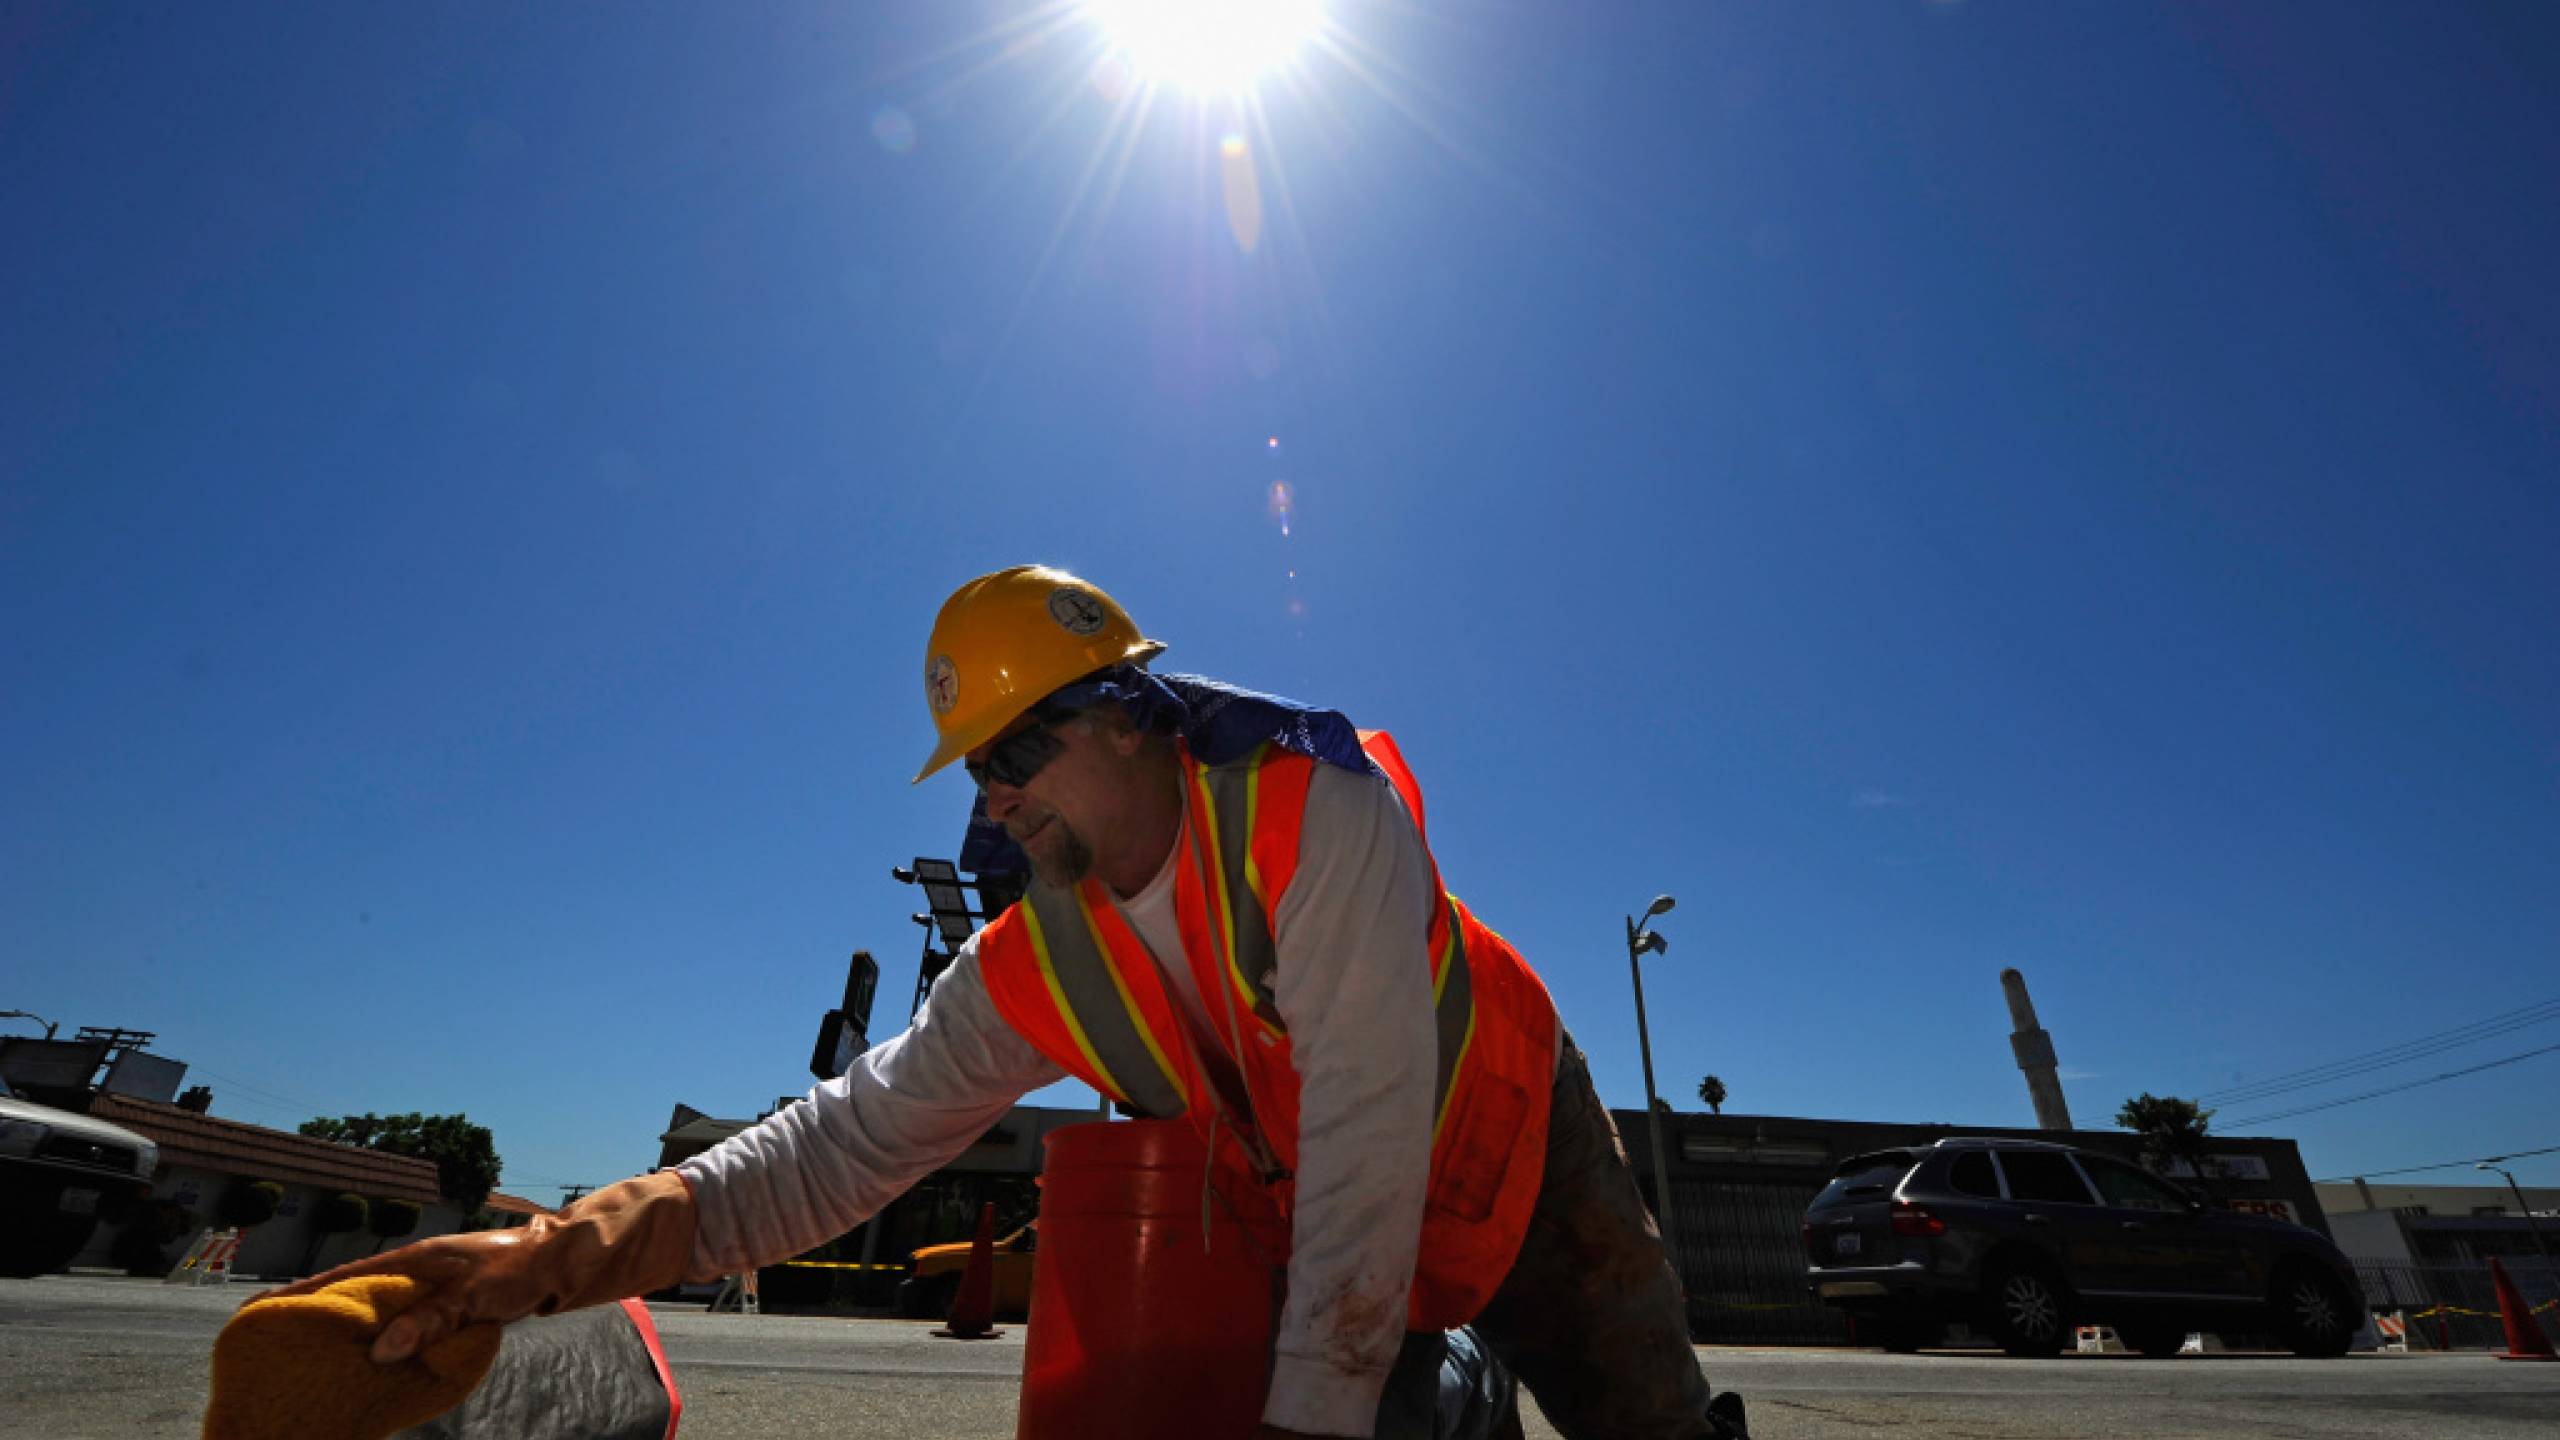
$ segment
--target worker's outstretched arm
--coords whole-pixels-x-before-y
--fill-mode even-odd
[[[522,1228],[429,1238],[271,1292],[288,1297],[361,1275],[398,1274],[420,1281],[426,1293],[375,1338],[374,1359],[395,1362],[472,1323],[505,1323],[646,1293],[687,1280],[706,1280],[794,1255],[845,1232],[972,1143],[1024,1092],[1065,1076],[1001,1023],[978,978],[973,941],[941,979],[912,1029],[860,1057],[847,1075],[820,1085],[806,1098],[679,1167],[613,1184]]]
[[[273,1296],[298,1296],[359,1275],[399,1274],[421,1282],[425,1293],[381,1330],[370,1352],[376,1362],[395,1363],[472,1324],[513,1322],[641,1294],[682,1281],[694,1246],[696,1211],[690,1187],[675,1171],[660,1171],[605,1187],[523,1227],[434,1237],[343,1266],[269,1293]]]
[[[984,987],[973,936],[937,982],[910,1029],[861,1055],[845,1075],[819,1085],[806,1098],[678,1167],[693,1187],[701,1216],[693,1268],[722,1274],[801,1253],[864,1222],[914,1183],[964,1151],[1027,1091],[1067,1077],[1002,1021]]]

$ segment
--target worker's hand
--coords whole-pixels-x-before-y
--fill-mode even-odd
[[[549,1288],[527,1274],[532,1248],[527,1243],[526,1228],[435,1237],[350,1263],[263,1295],[261,1299],[306,1295],[341,1281],[370,1276],[399,1275],[418,1282],[418,1297],[376,1334],[370,1353],[375,1363],[396,1363],[469,1326],[486,1321],[503,1324],[540,1310]]]
[[[435,1237],[328,1271],[269,1293],[273,1298],[301,1295],[359,1276],[397,1274],[418,1282],[421,1296],[377,1334],[370,1353],[376,1363],[399,1362],[468,1326],[556,1313],[663,1288],[684,1278],[694,1241],[695,1213],[690,1189],[674,1171],[663,1171],[602,1188],[555,1215],[541,1216],[520,1228]]]

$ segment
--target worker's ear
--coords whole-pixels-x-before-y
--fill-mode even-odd
[[[1126,712],[1116,705],[1098,708],[1089,714],[1094,729],[1115,754],[1124,759],[1133,758],[1146,747],[1149,736],[1131,721]]]

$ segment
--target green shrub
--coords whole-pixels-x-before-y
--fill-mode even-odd
[[[352,1233],[365,1228],[370,1218],[370,1206],[363,1196],[346,1192],[341,1192],[331,1196],[318,1208],[313,1221],[314,1229],[325,1235]]]
[[[216,1219],[224,1226],[246,1229],[271,1219],[284,1200],[283,1186],[275,1182],[262,1180],[234,1184],[224,1192],[216,1207]]]
[[[315,1270],[320,1255],[332,1236],[354,1232],[365,1227],[370,1213],[367,1201],[361,1196],[346,1192],[339,1192],[324,1199],[313,1213],[311,1225],[313,1236],[297,1273],[308,1275]]]
[[[401,1238],[414,1232],[420,1222],[421,1208],[417,1203],[398,1199],[377,1199],[371,1203],[368,1227],[372,1234],[386,1241]]]

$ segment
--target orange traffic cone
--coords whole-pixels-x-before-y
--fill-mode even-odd
[[[970,1255],[945,1326],[930,1333],[939,1337],[969,1340],[995,1338],[1004,1333],[992,1327],[994,1214],[992,1203],[982,1205]]]
[[[2496,1359],[2560,1361],[2553,1344],[2496,1257],[2491,1257],[2490,1268],[2508,1348]]]

